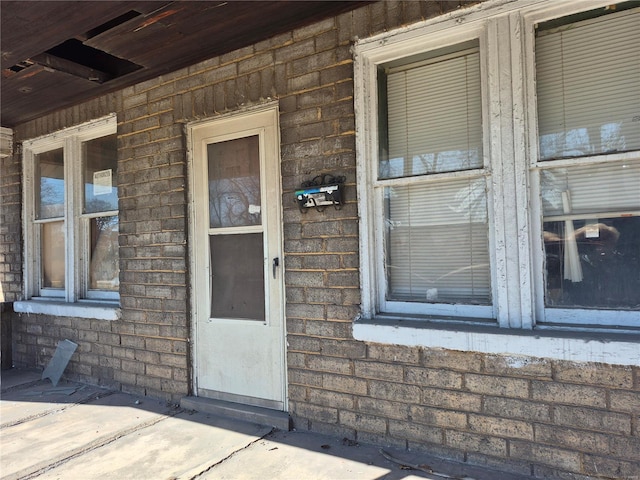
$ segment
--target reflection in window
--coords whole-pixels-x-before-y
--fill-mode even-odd
[[[63,289],[65,286],[65,246],[64,221],[55,221],[41,224],[41,280],[43,288],[50,288]]]
[[[536,40],[536,83],[538,106],[539,152],[541,160],[608,154],[640,149],[640,43],[640,9],[636,8],[607,14],[595,18],[558,25],[557,20],[541,24],[537,27]]]
[[[118,209],[117,175],[117,145],[116,134],[94,139],[83,143],[84,196],[83,213],[91,213],[113,211]]]
[[[381,132],[379,178],[394,178],[482,168],[482,136],[480,56],[475,42],[470,42],[459,50],[438,56],[435,52],[428,60],[418,59],[414,62],[396,66],[392,65],[379,71],[380,116]]]
[[[599,218],[588,220],[572,220],[544,222],[544,231],[546,262],[546,306],[553,307],[601,308],[632,309],[640,310],[640,301],[638,295],[640,291],[640,217]]]
[[[209,184],[209,201],[210,223],[211,228],[261,225],[260,157],[259,152],[259,136],[248,137],[207,145]]]
[[[40,219],[64,217],[64,196],[65,192],[64,169],[64,161],[63,148],[53,150],[36,155],[35,169],[36,203],[36,218]]]
[[[89,288],[95,290],[118,291],[119,286],[118,221],[118,216],[108,216],[90,219],[90,257],[89,280]]]
[[[542,171],[542,186],[544,242],[546,266],[546,305],[550,307],[613,308],[640,309],[640,189],[640,162],[633,161],[596,165],[589,165],[566,168],[546,169]]]

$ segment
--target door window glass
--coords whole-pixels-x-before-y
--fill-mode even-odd
[[[248,226],[261,224],[261,209],[259,139],[257,135],[243,138],[211,144],[207,146],[209,185],[209,200],[210,228]]]

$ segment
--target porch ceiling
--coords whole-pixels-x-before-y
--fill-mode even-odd
[[[214,56],[220,55],[270,37],[358,7],[371,2],[365,1],[228,1],[217,0],[195,1],[11,1],[2,0],[0,4],[1,30],[1,126],[12,127],[43,115],[181,68]]]

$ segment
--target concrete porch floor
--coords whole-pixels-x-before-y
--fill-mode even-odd
[[[378,447],[307,432],[278,430],[262,425],[192,411],[151,399],[63,380],[55,388],[36,371],[9,370],[2,373],[0,412],[0,477],[5,480],[22,479],[98,479],[209,480],[213,479],[378,480],[406,480],[455,478],[490,479],[521,479],[521,477],[443,461],[407,451],[384,449],[398,463],[385,458]],[[431,466],[436,474],[408,468],[407,464]]]

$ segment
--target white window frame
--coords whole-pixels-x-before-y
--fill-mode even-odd
[[[88,243],[90,218],[117,215],[118,211],[100,212],[96,214],[83,214],[82,143],[87,141],[117,133],[117,118],[114,113],[102,118],[23,142],[23,210],[24,232],[24,301],[14,302],[14,309],[19,312],[37,313],[113,320],[119,318],[119,292],[93,291],[88,289]],[[65,289],[59,292],[41,288],[41,266],[39,222],[35,217],[35,155],[63,147],[65,186],[64,198],[65,244]]]
[[[532,252],[535,293],[534,299],[536,324],[540,325],[549,324],[610,326],[615,327],[640,326],[640,312],[634,311],[595,309],[591,310],[560,308],[549,308],[545,307],[544,247],[542,240],[542,220],[542,205],[540,201],[531,201]],[[541,192],[540,176],[541,170],[575,166],[598,165],[623,161],[639,161],[640,151],[636,151],[614,154],[595,155],[590,157],[570,158],[555,160],[539,160],[537,128],[528,128],[529,142],[529,167],[532,192]],[[534,11],[523,15],[525,47],[525,72],[527,99],[529,105],[537,105],[534,78],[536,74],[535,55],[535,28],[537,24],[580,12],[568,3],[554,4],[549,8]],[[537,108],[530,108],[527,113],[529,126],[538,126]],[[602,6],[592,2],[580,9],[585,12]]]
[[[577,325],[581,315],[594,315],[594,310],[572,310],[573,321],[565,314],[559,327],[551,323],[561,320],[544,307],[542,223],[541,207],[534,197],[539,196],[534,46],[534,27],[536,23],[606,6],[607,1],[555,0],[490,0],[481,4],[356,42],[354,54],[357,172],[360,226],[361,316],[354,324],[354,338],[369,341],[499,353],[521,354],[566,359],[640,365],[639,333],[630,328],[620,337],[609,328],[607,342],[584,342],[584,335],[598,335],[595,329]],[[392,61],[477,39],[480,45],[485,170],[490,176],[487,201],[489,220],[493,309],[492,320],[454,322],[444,316],[458,314],[455,309],[431,309],[421,303],[414,312],[379,313],[384,301],[384,260],[382,253],[383,225],[380,182],[377,178],[378,150],[377,67]],[[623,312],[625,325],[640,325],[640,312]],[[619,312],[604,312],[598,323],[606,327]],[[628,158],[633,154],[606,155],[596,161],[608,161]],[[581,160],[554,161],[552,166],[565,166]],[[465,307],[458,313],[475,315]]]

